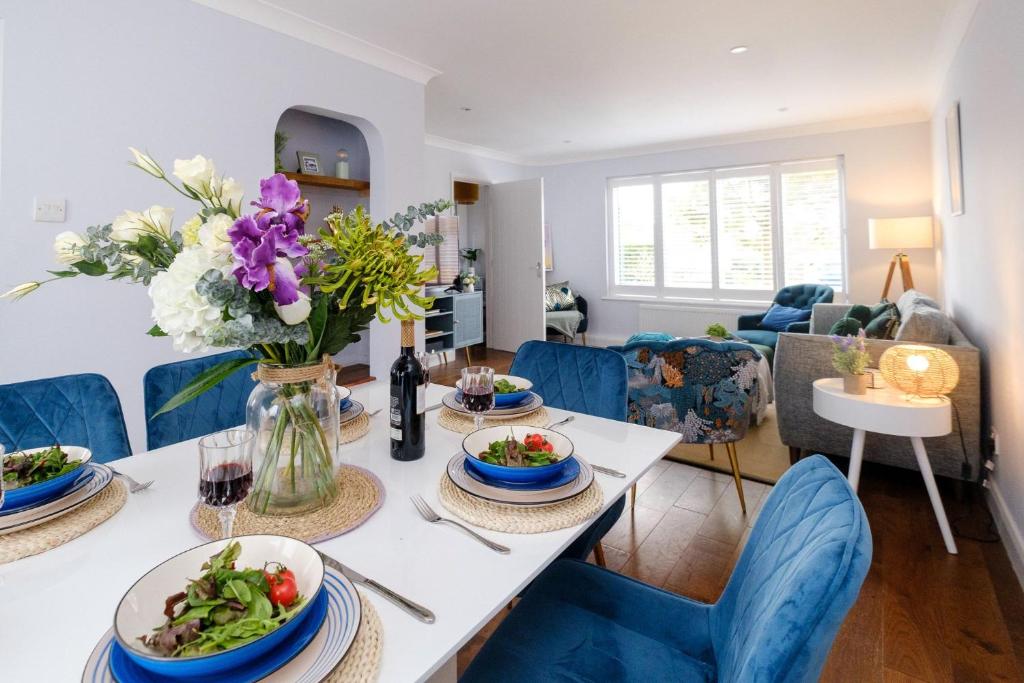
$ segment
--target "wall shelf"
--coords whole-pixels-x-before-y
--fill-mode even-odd
[[[337,189],[358,191],[360,194],[365,195],[369,193],[370,185],[369,181],[361,180],[336,178],[332,176],[317,175],[313,175],[291,172],[283,172],[286,177],[301,184],[313,186]]]

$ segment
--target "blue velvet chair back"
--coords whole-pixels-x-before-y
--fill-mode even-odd
[[[626,366],[621,355],[607,349],[541,341],[528,341],[519,348],[513,361],[509,374],[525,378],[533,382],[533,390],[544,399],[545,404],[553,407],[621,421],[626,420],[627,390]]]
[[[147,434],[147,449],[150,450],[243,424],[246,418],[245,408],[249,396],[256,383],[251,377],[252,367],[241,368],[223,381],[197,398],[169,412],[152,419],[153,414],[198,374],[223,361],[250,356],[246,351],[234,351],[200,358],[176,362],[151,368],[144,377],[144,393]]]
[[[0,385],[0,441],[9,452],[58,444],[88,447],[92,452],[94,461],[102,463],[132,455],[119,397],[108,379],[98,374],[78,374],[9,384]]]
[[[702,339],[680,339],[669,341],[636,341],[621,347],[609,347],[624,357],[629,374],[629,422],[680,432],[685,443],[727,443],[741,440],[748,428],[758,381],[757,373],[760,354],[749,345],[736,342],[718,342]]]
[[[790,308],[811,309],[815,303],[832,303],[834,296],[834,291],[831,287],[821,284],[799,284],[785,287],[778,291],[773,302]]]
[[[819,455],[800,461],[781,478],[765,502],[747,544],[719,601],[711,608],[710,625],[720,681],[816,681],[838,629],[857,596],[868,571],[872,553],[870,529],[862,505],[842,474],[825,458]]]

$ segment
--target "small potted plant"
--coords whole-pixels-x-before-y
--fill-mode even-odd
[[[479,256],[481,249],[477,248],[464,248],[460,250],[461,256],[468,262],[467,271],[468,275],[472,276],[475,275],[475,262]]]
[[[867,393],[870,377],[866,370],[870,360],[870,356],[866,350],[864,329],[861,329],[856,336],[850,335],[842,336],[832,335],[833,353],[832,361],[833,367],[841,373],[844,381],[844,392],[851,394],[862,395]]]
[[[718,342],[724,341],[726,339],[730,336],[726,328],[721,323],[713,323],[706,328],[705,333],[712,340]]]

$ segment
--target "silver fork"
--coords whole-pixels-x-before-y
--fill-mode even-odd
[[[108,467],[114,475],[122,478],[128,483],[130,492],[134,494],[147,489],[154,483],[154,479],[144,483],[140,483],[131,477],[118,471],[112,467],[108,465]]]
[[[561,420],[550,423],[544,428],[548,429],[552,429],[561,425],[570,423],[575,420],[575,416],[571,415]]]
[[[445,523],[460,529],[489,548],[499,553],[504,554],[511,553],[509,548],[489,540],[467,527],[458,522],[439,516],[420,495],[411,496],[411,500],[419,513],[425,520],[431,523]]]

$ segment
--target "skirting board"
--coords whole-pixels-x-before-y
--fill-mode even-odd
[[[1000,490],[997,479],[989,478],[988,483],[989,500],[992,504],[990,508],[1009,558],[1019,582],[1024,588],[1024,538],[1019,527],[1013,517]]]

